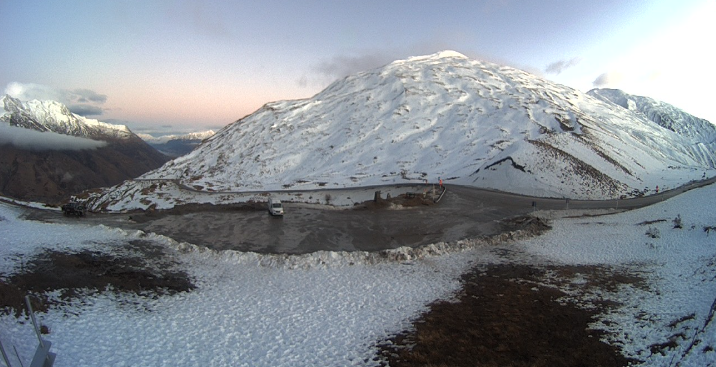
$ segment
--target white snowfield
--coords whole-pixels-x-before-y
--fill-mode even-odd
[[[268,103],[254,113],[227,126],[190,153],[146,174],[141,178],[175,180],[198,190],[220,192],[358,187],[372,185],[444,180],[448,183],[495,189],[528,195],[590,199],[610,199],[652,190],[656,187],[675,187],[692,180],[715,175],[713,154],[716,142],[704,139],[716,136],[716,126],[709,123],[700,127],[711,130],[700,134],[689,134],[688,120],[674,121],[670,130],[652,121],[645,115],[516,69],[468,58],[458,53],[449,51],[394,62],[380,68],[355,74],[335,82],[312,98]],[[128,191],[128,183],[114,191]]]
[[[19,209],[0,203],[0,272],[4,277],[19,270],[23,261],[45,249],[110,251],[130,240],[140,239],[167,246],[180,267],[190,273],[198,288],[191,292],[161,297],[104,294],[86,297],[71,305],[59,306],[38,315],[40,322],[49,327],[52,351],[58,354],[55,366],[376,366],[376,343],[408,327],[431,300],[449,299],[459,287],[458,277],[474,265],[513,262],[537,265],[572,265],[595,264],[644,277],[645,287],[624,284],[614,292],[596,291],[574,302],[588,306],[590,298],[620,302],[618,307],[597,319],[591,327],[608,330],[606,341],[622,348],[624,355],[642,360],[646,366],[716,366],[716,323],[713,318],[716,289],[716,233],[707,233],[703,228],[716,226],[716,186],[712,185],[686,193],[653,206],[616,215],[554,220],[554,229],[539,238],[491,246],[481,241],[465,240],[455,244],[436,244],[416,251],[404,248],[393,250],[387,256],[360,252],[352,253],[321,252],[296,256],[214,251],[151,234],[90,226],[48,224],[22,220]],[[28,320],[7,315],[0,317],[0,338],[5,346],[14,345],[26,366],[37,342]],[[649,346],[664,343],[673,338],[677,347],[652,354]],[[564,288],[571,294],[586,281],[578,274]],[[672,220],[680,214],[684,228],[674,230]],[[660,233],[658,239],[645,236],[647,231]]]

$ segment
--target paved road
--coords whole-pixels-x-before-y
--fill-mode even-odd
[[[336,210],[289,203],[284,204],[287,214],[283,217],[271,217],[265,209],[227,208],[221,210],[201,211],[177,215],[163,215],[143,223],[131,224],[132,228],[163,234],[173,238],[216,249],[228,249],[266,253],[307,253],[321,250],[344,251],[374,251],[405,246],[416,246],[443,241],[449,241],[499,232],[497,220],[527,211],[531,208],[501,208],[462,198],[457,192],[447,195],[439,204],[400,210],[376,209],[350,209]]]
[[[46,212],[28,209],[27,218],[55,222],[72,222],[97,223],[128,229],[139,229],[165,235],[175,239],[219,250],[229,249],[265,253],[307,253],[321,250],[342,251],[373,251],[408,246],[413,247],[443,241],[451,241],[501,232],[498,220],[532,212],[536,209],[556,210],[571,209],[629,209],[646,206],[666,199],[692,188],[713,183],[715,178],[648,197],[624,200],[590,201],[536,198],[459,186],[449,185],[447,193],[438,205],[417,207],[403,210],[369,209],[334,210],[289,203],[285,204],[287,213],[283,218],[271,217],[265,209],[236,206],[221,206],[210,210],[178,211],[155,214],[134,214],[131,221],[128,214],[90,214],[85,218],[65,218],[55,212]]]

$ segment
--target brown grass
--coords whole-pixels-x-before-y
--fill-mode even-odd
[[[68,253],[51,250],[47,250],[23,265],[19,272],[9,277],[0,277],[0,312],[13,313],[18,317],[25,309],[24,297],[32,294],[33,308],[37,311],[45,311],[52,303],[45,293],[60,290],[60,302],[66,302],[72,299],[80,298],[84,295],[109,290],[116,292],[126,292],[144,295],[149,294],[171,294],[192,290],[194,286],[185,272],[174,270],[171,263],[163,258],[162,248],[145,241],[133,241],[124,246],[124,254],[107,254],[86,250],[75,253]]]
[[[603,332],[587,329],[598,311],[583,309],[557,300],[565,295],[556,288],[543,286],[535,282],[542,277],[544,270],[524,265],[495,265],[483,270],[476,269],[463,277],[463,289],[455,303],[442,301],[431,305],[430,310],[414,323],[414,330],[405,332],[381,345],[381,355],[385,358],[384,363],[394,367],[399,366],[624,366],[631,362],[620,354],[618,349],[599,341]],[[587,272],[601,272],[594,269],[582,269]],[[568,274],[575,269],[565,269]]]

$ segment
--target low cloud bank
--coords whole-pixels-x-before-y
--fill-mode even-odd
[[[74,151],[100,148],[106,146],[108,142],[50,132],[42,132],[8,125],[0,122],[0,145],[10,144],[18,148],[36,151],[59,150],[70,150]]]

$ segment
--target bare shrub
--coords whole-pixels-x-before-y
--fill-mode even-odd
[[[707,234],[707,236],[709,235],[710,231],[716,231],[716,226],[704,226],[704,230]]]
[[[645,234],[651,238],[660,238],[660,233],[657,227],[649,227]]]
[[[672,228],[678,229],[682,229],[683,227],[682,220],[680,214],[678,214],[673,220],[674,227]]]

